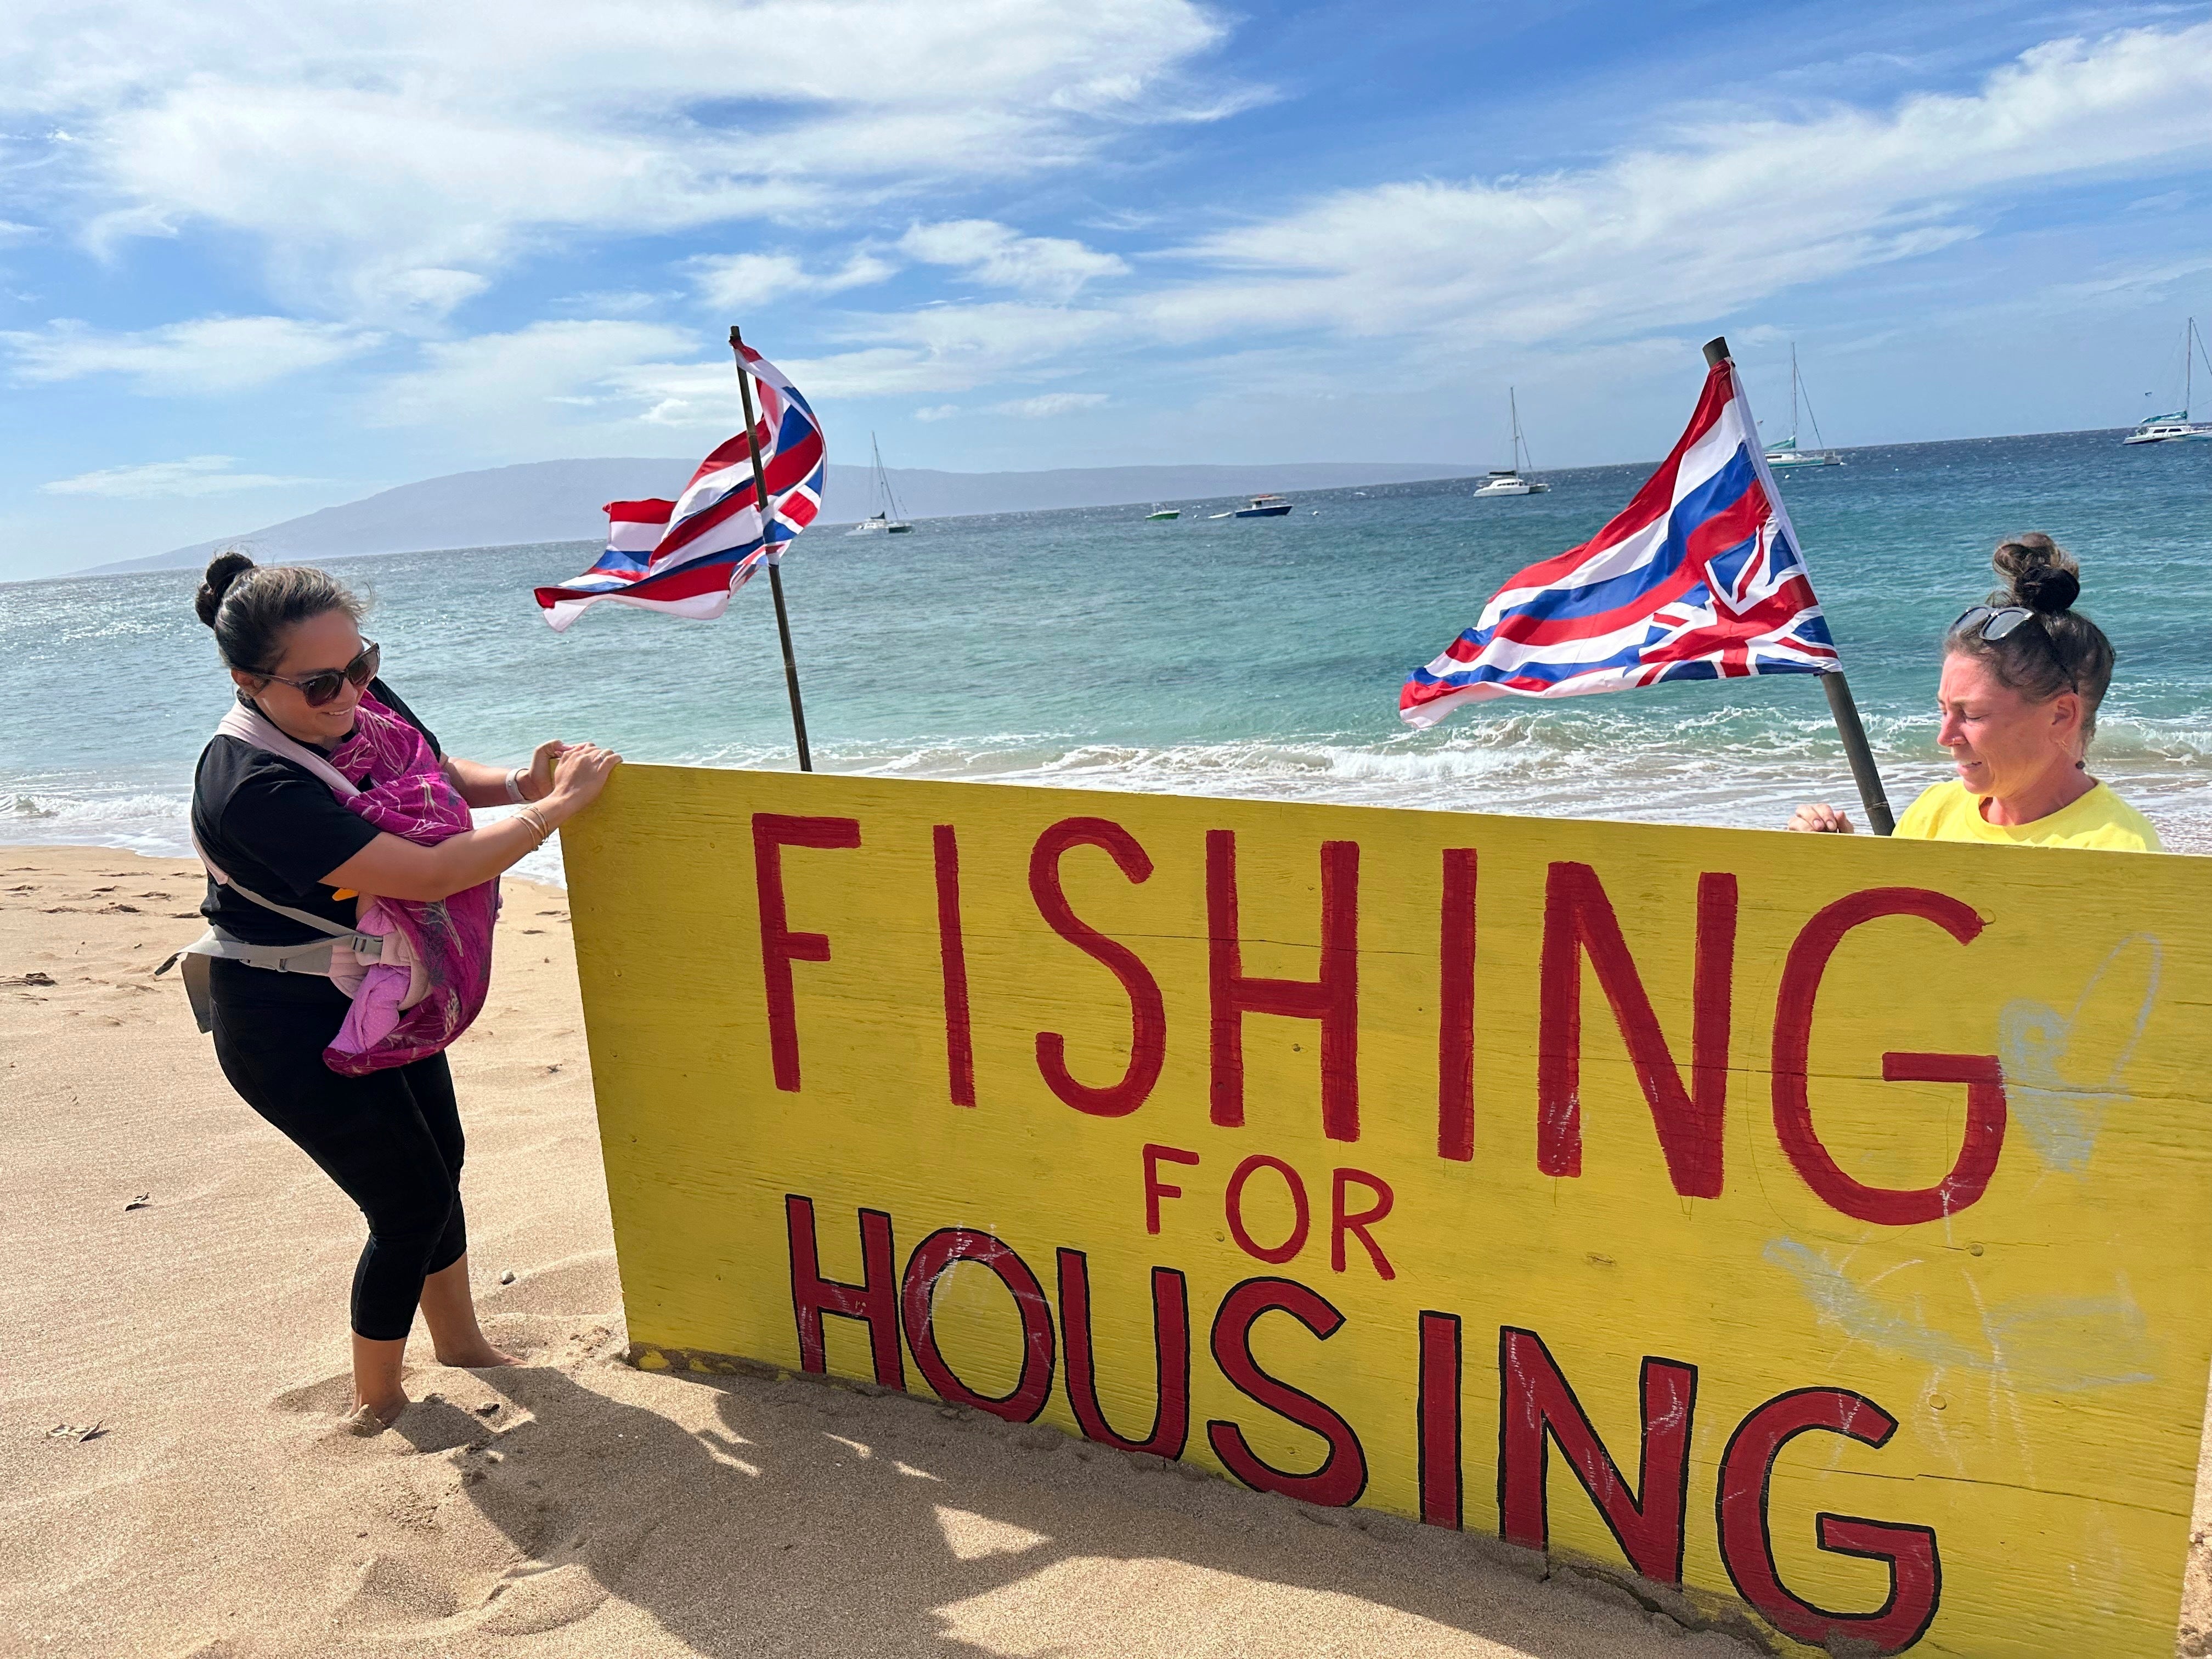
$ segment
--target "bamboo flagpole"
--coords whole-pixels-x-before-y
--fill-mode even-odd
[[[1819,675],[1871,830],[1878,836],[1891,836],[1895,823],[1864,728],[1841,665]],[[1717,337],[1705,344],[1704,354],[1710,367],[1728,363],[1733,377],[1736,371],[1724,337]],[[1776,511],[1782,512],[1782,503],[1761,457],[1758,461],[1762,483]],[[1744,399],[1746,425],[1754,446],[1758,441],[1756,423],[1749,419],[1748,401]],[[1736,377],[1736,396],[1744,398],[1740,378]]]
[[[786,600],[778,562],[769,557],[769,574],[793,723],[799,769],[806,773],[813,770]],[[772,545],[767,539],[773,519],[757,430],[751,378],[745,367],[739,327],[732,325],[729,337],[740,387],[745,429],[763,527],[764,557]]]

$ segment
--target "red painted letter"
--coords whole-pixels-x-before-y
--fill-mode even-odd
[[[830,959],[830,944],[826,935],[789,929],[781,870],[781,848],[793,846],[823,849],[852,849],[860,846],[860,830],[856,819],[758,813],[752,819],[760,932],[774,1081],[779,1091],[797,1091],[800,1089],[799,1053],[795,1022],[791,963],[794,961],[825,962]]]
[[[1341,1273],[1346,1270],[1346,1234],[1357,1235],[1382,1279],[1395,1279],[1394,1268],[1367,1229],[1389,1217],[1395,1201],[1394,1191],[1382,1178],[1359,1170],[1339,1167],[1332,1172],[1332,1270]],[[1346,1210],[1347,1188],[1354,1183],[1364,1187],[1376,1200],[1370,1207],[1354,1213]]]
[[[1225,1420],[1209,1420],[1206,1436],[1217,1456],[1237,1479],[1255,1490],[1277,1492],[1322,1506],[1347,1506],[1357,1501],[1367,1484],[1364,1450],[1350,1425],[1329,1407],[1262,1372],[1250,1355],[1250,1327],[1263,1312],[1279,1308],[1325,1340],[1344,1324],[1343,1316],[1328,1301],[1304,1285],[1282,1279],[1255,1279],[1239,1284],[1223,1299],[1212,1328],[1211,1346],[1216,1361],[1227,1380],[1258,1404],[1324,1437],[1330,1449],[1321,1465],[1308,1474],[1288,1474],[1264,1463],[1253,1453],[1237,1425]]]
[[[948,1086],[952,1104],[973,1108],[975,1104],[973,1048],[960,896],[958,848],[954,824],[933,825],[933,843],[947,1048]]]
[[[1826,906],[1807,923],[1789,951],[1778,993],[1771,1064],[1773,1110],[1778,1137],[1799,1175],[1826,1203],[1853,1218],[1881,1224],[1904,1225],[1955,1214],[1980,1199],[1996,1168],[2007,1125],[2007,1105],[1998,1060],[1994,1055],[1892,1054],[1884,1055],[1884,1080],[1962,1083],[1967,1085],[1967,1115],[1960,1150],[1952,1170],[1934,1187],[1906,1190],[1869,1187],[1846,1174],[1826,1150],[1813,1124],[1807,1080],[1811,1024],[1820,984],[1834,951],[1848,931],[1876,918],[1909,915],[1933,922],[1965,945],[1975,939],[1984,925],[1971,907],[1948,896],[1923,889],[1867,889]]]
[[[1132,1006],[1130,1062],[1121,1080],[1097,1087],[1079,1082],[1066,1071],[1065,1036],[1056,1032],[1038,1033],[1036,1039],[1036,1062],[1043,1079],[1060,1100],[1081,1111],[1101,1116],[1125,1116],[1142,1105],[1160,1076],[1165,1056],[1166,1023],[1163,999],[1156,981],[1133,951],[1076,917],[1060,886],[1059,861],[1067,849],[1082,844],[1104,849],[1127,880],[1139,884],[1149,878],[1154,867],[1140,844],[1121,826],[1102,817],[1073,817],[1052,825],[1037,839],[1028,868],[1030,890],[1041,915],[1059,935],[1107,967],[1119,981]]]
[[[1224,1195],[1224,1212],[1230,1231],[1239,1247],[1255,1258],[1277,1266],[1290,1261],[1301,1251],[1309,1236],[1310,1218],[1308,1197],[1302,1180],[1294,1168],[1282,1160],[1265,1154],[1255,1154],[1242,1161],[1232,1174]],[[1295,1207],[1292,1228],[1282,1244],[1264,1248],[1256,1243],[1247,1231],[1242,1212],[1243,1192],[1250,1177],[1261,1167],[1274,1170],[1284,1179]]]
[[[812,1202],[801,1195],[786,1196],[791,1283],[802,1369],[819,1375],[827,1370],[823,1320],[825,1314],[862,1320],[868,1325],[875,1381],[883,1387],[904,1390],[902,1361],[899,1340],[896,1283],[890,1218],[884,1212],[865,1209],[859,1212],[863,1265],[862,1282],[857,1285],[823,1279],[819,1270]]]
[[[1161,1231],[1160,1201],[1162,1198],[1180,1198],[1183,1189],[1158,1180],[1158,1164],[1164,1162],[1196,1167],[1200,1161],[1199,1154],[1174,1147],[1148,1143],[1143,1148],[1146,1230],[1149,1234],[1157,1235]]]
[[[1190,1346],[1186,1281],[1182,1272],[1156,1266],[1152,1272],[1156,1408],[1151,1429],[1143,1441],[1131,1441],[1113,1431],[1097,1401],[1086,1256],[1079,1251],[1061,1248],[1057,1257],[1062,1341],[1066,1356],[1066,1387],[1072,1411],[1086,1438],[1127,1451],[1145,1453],[1171,1460],[1181,1457],[1187,1442],[1189,1420]]]
[[[1723,1136],[1737,890],[1734,875],[1708,872],[1698,878],[1694,968],[1691,1086],[1686,1091],[1603,887],[1590,866],[1556,861],[1549,866],[1540,969],[1538,1166],[1545,1175],[1577,1176],[1583,1169],[1579,1089],[1582,957],[1586,951],[1610,1004],[1650,1110],[1671,1181],[1678,1194],[1717,1198],[1723,1191]]]
[[[905,1333],[924,1378],[940,1398],[1020,1422],[1034,1421],[1048,1400],[1054,1367],[1054,1340],[1051,1312],[1034,1273],[1011,1248],[988,1233],[964,1228],[946,1228],[932,1234],[917,1247],[908,1263],[899,1304]],[[1013,1296],[1023,1329],[1023,1361],[1014,1389],[1006,1396],[987,1396],[969,1389],[952,1372],[938,1347],[933,1329],[933,1295],[939,1279],[960,1261],[975,1261],[994,1273]]]
[[[1471,1161],[1474,1146],[1474,1024],[1475,1007],[1477,850],[1451,848],[1443,853],[1442,901],[1440,904],[1437,1152],[1440,1157],[1458,1161]]]
[[[1819,1548],[1887,1563],[1891,1592],[1880,1608],[1867,1613],[1833,1613],[1794,1595],[1780,1582],[1771,1541],[1768,1486],[1775,1461],[1789,1440],[1814,1430],[1838,1433],[1877,1449],[1889,1441],[1898,1424],[1869,1398],[1841,1389],[1808,1389],[1783,1395],[1753,1411],[1731,1437],[1722,1459],[1717,1507],[1720,1547],[1725,1566],[1740,1595],[1784,1635],[1810,1646],[1892,1656],[1912,1646],[1930,1626],[1940,1602],[1941,1570],[1936,1533],[1927,1527],[1878,1522],[1823,1512],[1814,1517]]]
[[[1206,832],[1206,888],[1209,939],[1211,1116],[1216,1125],[1241,1127],[1244,1121],[1243,1019],[1250,1012],[1313,1019],[1320,1022],[1321,1100],[1323,1131],[1331,1139],[1356,1142],[1359,1133],[1358,1068],[1358,907],[1359,848],[1356,842],[1327,842],[1321,846],[1321,943],[1318,977],[1311,981],[1247,976],[1243,971],[1235,833],[1225,830]]]
[[[1542,1340],[1533,1332],[1506,1327],[1500,1331],[1501,1420],[1498,1486],[1502,1537],[1512,1543],[1536,1550],[1547,1549],[1547,1466],[1550,1441],[1555,1440],[1637,1573],[1669,1585],[1681,1583],[1692,1424],[1697,1382],[1696,1367],[1662,1358],[1645,1358],[1641,1367],[1642,1423],[1638,1488],[1630,1489]]]
[[[1458,1316],[1425,1310],[1419,1316],[1419,1377],[1417,1411],[1417,1470],[1422,1520],[1428,1525],[1461,1529],[1463,1520],[1463,1481],[1462,1442],[1462,1324]]]

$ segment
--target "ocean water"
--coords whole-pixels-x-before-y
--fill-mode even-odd
[[[898,538],[818,529],[800,541],[784,567],[817,768],[879,775],[1748,826],[1779,824],[1799,799],[1856,800],[1820,691],[1811,676],[1694,684],[1567,701],[1492,702],[1414,733],[1395,714],[1401,679],[1468,624],[1505,574],[1588,538],[1628,500],[1648,465],[1553,472],[1549,495],[1477,501],[1467,480],[1302,494],[1288,519],[1209,521],[1231,502],[1184,502],[1182,520],[1152,525],[1131,506],[924,522]],[[2212,444],[2124,449],[2110,432],[1853,450],[1845,466],[1783,475],[1785,495],[1896,805],[1949,772],[1934,738],[1933,702],[1944,626],[1989,587],[1988,552],[2001,535],[2043,528],[2082,559],[2086,609],[2112,635],[2122,658],[2091,766],[2148,813],[2176,848],[2212,849]],[[387,677],[456,752],[509,764],[546,736],[599,741],[636,760],[771,768],[795,763],[767,581],[752,583],[717,623],[687,622],[601,605],[560,636],[542,623],[528,590],[585,568],[596,546],[577,543],[343,560],[331,568],[371,597]],[[197,574],[179,571],[0,586],[0,842],[71,842],[181,854],[192,763],[228,696],[209,636],[189,611]],[[550,847],[529,867],[557,875]]]

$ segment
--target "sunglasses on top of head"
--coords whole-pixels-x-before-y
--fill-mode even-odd
[[[325,707],[335,700],[347,684],[363,688],[378,675],[381,647],[374,641],[366,641],[362,651],[342,669],[325,669],[297,678],[264,672],[257,677],[295,688],[310,708]]]
[[[1976,605],[1961,612],[1952,626],[1953,635],[1973,633],[1987,642],[2003,641],[2027,623],[2037,618],[2038,613],[2027,607]],[[2070,689],[2078,690],[2075,677],[2064,660],[2047,627],[2038,623],[2036,632]]]

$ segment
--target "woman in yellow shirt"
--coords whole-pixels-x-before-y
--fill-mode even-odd
[[[2087,772],[2084,757],[2114,667],[2115,652],[2100,628],[2071,608],[2081,590],[2077,562],[2039,532],[2006,541],[1991,559],[2007,587],[1960,615],[1948,633],[1938,693],[1941,744],[1951,753],[1958,776],[1925,790],[1895,826],[1898,837],[2157,852],[2163,849],[2149,822]],[[1799,806],[1788,826],[1792,830],[1847,834],[1854,828],[1847,814],[1826,803]]]

